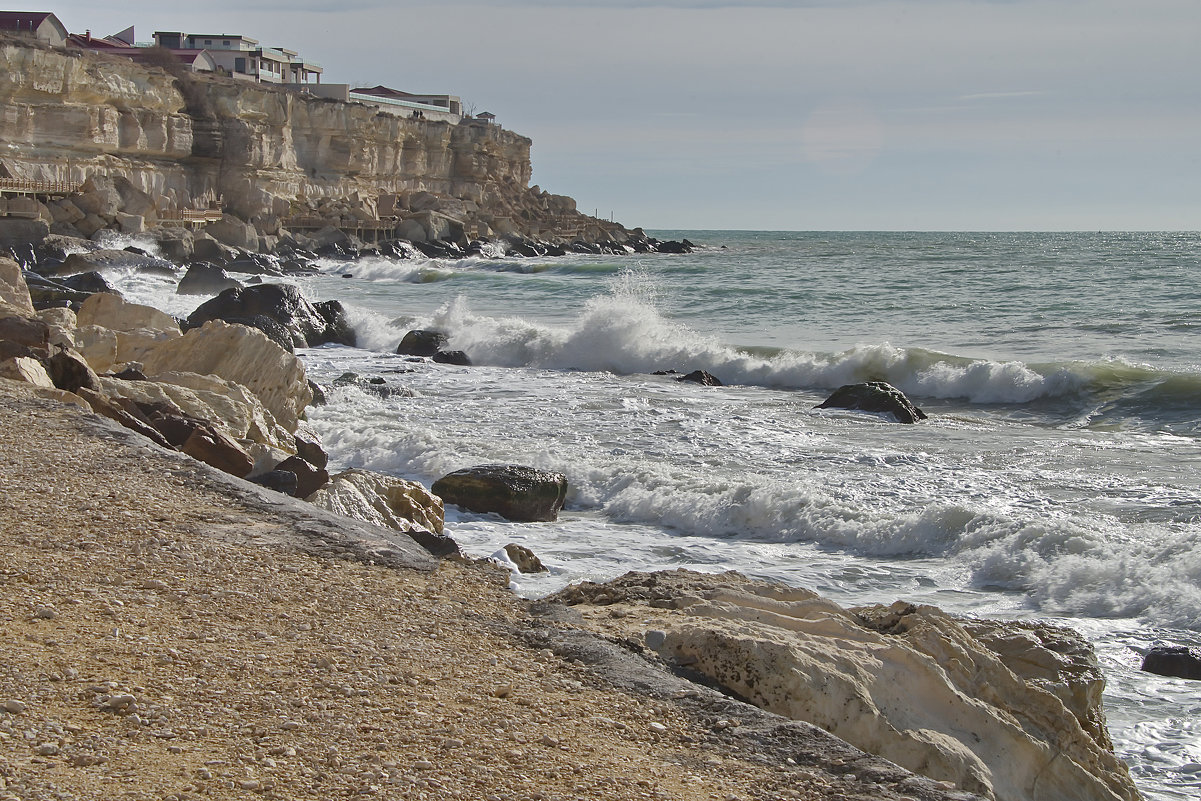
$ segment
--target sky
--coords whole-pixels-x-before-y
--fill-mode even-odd
[[[139,42],[159,30],[244,34],[267,46],[285,46],[324,66],[323,82],[389,86],[411,92],[458,94],[467,108],[495,113],[499,123],[532,139],[533,182],[546,190],[575,197],[581,210],[649,229],[843,230],[1201,230],[1201,2],[1190,0],[726,0],[441,0],[437,2],[220,0],[178,5],[127,0],[118,9],[80,0],[48,4],[70,31],[106,35],[134,24]]]

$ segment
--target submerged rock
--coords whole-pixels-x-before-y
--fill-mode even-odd
[[[722,381],[706,371],[702,370],[697,370],[676,379],[681,382],[685,382],[696,383],[705,386],[714,386],[719,387],[724,385]]]
[[[515,543],[507,543],[502,550],[507,560],[513,563],[517,568],[518,572],[525,574],[539,573],[548,571],[539,558],[533,551],[526,547]]]
[[[821,404],[814,408],[838,408],[892,414],[896,422],[911,424],[921,420],[927,419],[927,415],[914,405],[900,390],[885,382],[877,381],[842,386]]]
[[[484,465],[453,472],[435,482],[430,489],[445,501],[474,512],[482,513],[495,512],[509,520],[520,522],[536,522],[555,521],[565,499],[567,488],[566,476],[529,467],[509,465]]]

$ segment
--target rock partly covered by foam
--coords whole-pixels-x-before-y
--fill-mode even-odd
[[[759,584],[731,572],[717,577],[681,571],[657,574],[631,574],[605,585],[585,584],[565,589],[556,598],[581,609],[590,625],[608,634],[641,640],[668,661],[696,672],[763,709],[821,726],[858,747],[925,775],[1001,801],[1110,801],[1139,798],[1126,767],[1112,752],[1100,707],[1101,676],[1088,645],[1070,631],[1049,626],[959,620],[933,607],[907,605],[845,609],[809,591]]]
[[[857,384],[843,385],[821,404],[815,408],[838,408],[891,414],[897,422],[911,424],[927,418],[926,414],[912,403],[900,390],[885,382],[875,381]]]
[[[295,433],[300,417],[312,398],[302,363],[258,330],[240,325],[233,325],[218,321],[210,321],[176,339],[163,343],[145,356],[144,372],[151,377],[164,373],[184,372],[211,375],[243,385],[251,391],[284,429]]]

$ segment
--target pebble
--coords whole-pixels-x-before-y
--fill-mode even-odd
[[[54,620],[57,616],[57,612],[52,607],[42,606],[43,607],[38,607],[33,616],[37,620]]]
[[[57,744],[46,742],[35,747],[34,752],[40,756],[53,756],[59,754],[60,748]]]
[[[657,722],[652,722],[648,724],[648,728],[653,732],[659,734],[663,734],[667,733],[668,729],[664,724]]]
[[[3,707],[5,712],[16,715],[24,713],[28,706],[24,702],[13,699],[4,701]]]
[[[651,630],[646,632],[645,637],[646,646],[652,650],[659,650],[665,644],[667,635],[665,631],[659,630]]]

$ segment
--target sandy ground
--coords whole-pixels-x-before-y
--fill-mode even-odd
[[[570,611],[528,605],[504,590],[504,574],[477,565],[435,561],[407,546],[394,548],[376,531],[337,522],[260,493],[177,454],[159,450],[91,415],[0,380],[0,799],[379,798],[446,799],[924,799],[964,797],[855,750],[805,725],[784,721],[683,681],[616,645],[573,630]]]

